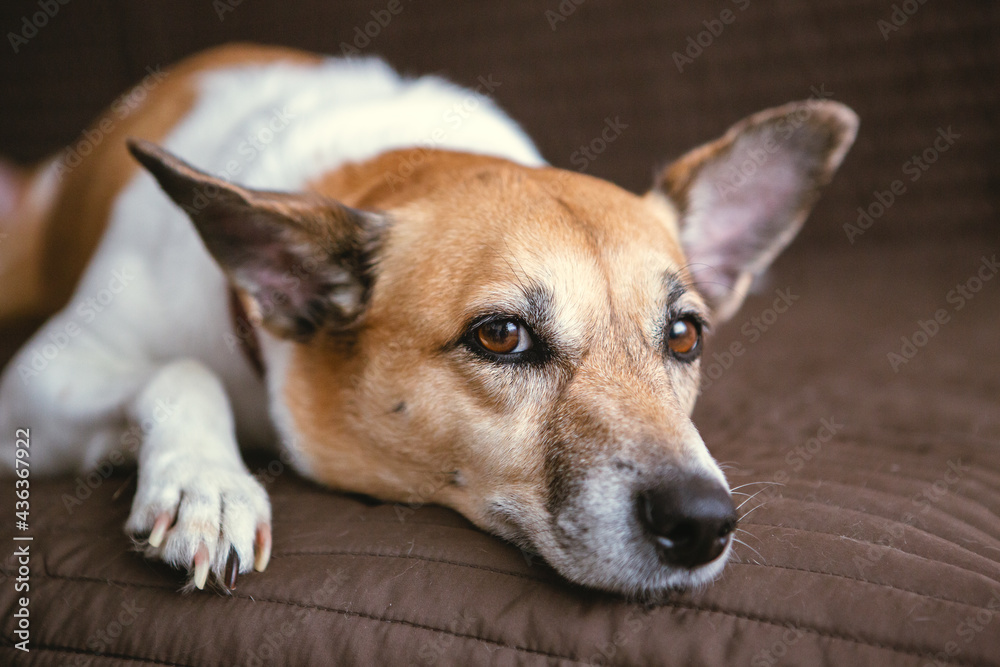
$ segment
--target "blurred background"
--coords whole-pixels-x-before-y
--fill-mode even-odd
[[[604,177],[638,193],[648,188],[655,170],[756,110],[814,96],[837,100],[855,108],[862,120],[858,141],[793,246],[778,260],[770,281],[710,346],[723,351],[732,339],[753,345],[753,353],[728,362],[707,358],[723,368],[698,405],[718,441],[770,426],[815,431],[806,403],[834,406],[860,429],[895,427],[919,433],[971,432],[1000,439],[1000,352],[996,343],[1000,280],[989,282],[961,314],[945,301],[948,291],[974,277],[982,261],[1000,250],[997,210],[1000,190],[998,111],[1000,48],[1000,3],[981,0],[843,0],[796,2],[769,0],[698,0],[684,3],[554,0],[456,3],[433,0],[356,0],[281,2],[258,0],[176,0],[168,2],[5,0],[0,11],[4,42],[0,49],[0,153],[25,164],[85,140],[84,129],[113,101],[157,69],[209,46],[241,39],[330,53],[381,56],[406,74],[437,73],[467,87],[489,80],[496,100],[528,131],[551,164]],[[925,320],[943,306],[955,317],[931,344],[902,368],[888,363]],[[752,318],[767,314],[773,289],[788,287],[802,297],[791,313],[760,331]],[[0,336],[0,362],[32,328],[31,324]],[[608,120],[622,128],[612,141],[599,140]],[[927,411],[948,404],[947,418]]]
[[[288,2],[253,0],[175,0],[167,2],[4,0],[0,16],[5,43],[0,47],[0,153],[25,163],[36,160],[79,139],[86,125],[148,72],[211,45],[242,39],[337,54],[345,50],[380,56],[407,74],[437,73],[474,88],[480,75],[501,83],[492,95],[528,131],[552,165],[573,169],[583,164],[577,151],[599,136],[609,115],[628,126],[585,170],[638,192],[648,188],[654,168],[724,131],[731,123],[759,109],[819,94],[852,106],[863,118],[859,140],[802,234],[805,243],[848,244],[844,224],[856,222],[859,206],[867,209],[898,178],[907,189],[863,234],[864,244],[918,237],[941,238],[997,231],[995,215],[1000,191],[998,113],[1000,46],[1000,3],[978,0],[829,0],[821,3],[766,0],[702,0],[680,3],[579,0],[554,0],[456,3],[437,0],[312,0]],[[933,146],[939,130],[950,128],[960,137],[924,171],[908,173],[903,165]]]

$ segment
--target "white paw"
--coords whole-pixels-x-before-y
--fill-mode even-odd
[[[263,572],[271,555],[271,510],[266,491],[245,469],[223,468],[209,464],[172,462],[152,470],[140,468],[138,486],[125,528],[149,558],[157,559],[189,573],[188,587],[203,589],[210,573],[214,583],[226,591],[235,585],[236,575],[255,569]]]

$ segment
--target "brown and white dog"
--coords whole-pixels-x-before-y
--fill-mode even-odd
[[[738,518],[724,477],[689,418],[699,389],[699,360],[706,328],[733,315],[753,280],[792,239],[854,139],[858,119],[846,106],[826,101],[796,103],[755,114],[663,170],[648,195],[637,196],[596,178],[548,167],[523,132],[485,97],[433,77],[403,79],[378,60],[340,60],[263,47],[228,46],[187,59],[147,87],[145,101],[98,120],[99,140],[80,161],[58,156],[26,174],[0,170],[1,316],[54,314],[8,365],[0,387],[0,435],[4,465],[12,469],[15,429],[30,428],[32,474],[86,470],[115,455],[138,461],[137,489],[126,528],[150,556],[189,571],[191,585],[231,585],[237,572],[265,569],[272,545],[269,497],[241,459],[240,447],[278,443],[299,473],[330,487],[394,501],[431,501],[454,508],[482,528],[534,550],[571,581],[623,594],[652,594],[712,580],[724,567]]]

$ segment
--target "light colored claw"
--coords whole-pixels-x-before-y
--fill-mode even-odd
[[[155,548],[160,547],[164,538],[171,521],[171,516],[166,513],[158,515],[148,539],[149,545]]]
[[[266,568],[270,560],[272,545],[272,537],[270,524],[262,524],[257,528],[256,539],[256,549],[254,567],[258,572],[263,572]]]
[[[194,585],[199,590],[204,589],[207,579],[209,571],[209,556],[207,547],[203,544],[199,546],[194,558]]]

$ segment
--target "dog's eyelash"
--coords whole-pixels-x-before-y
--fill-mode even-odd
[[[658,324],[658,329],[665,338],[669,325],[673,322],[679,319],[690,319],[697,324],[702,334],[706,334],[711,331],[711,325],[707,318],[698,311],[683,309],[675,309],[671,308],[666,312],[665,316]]]

